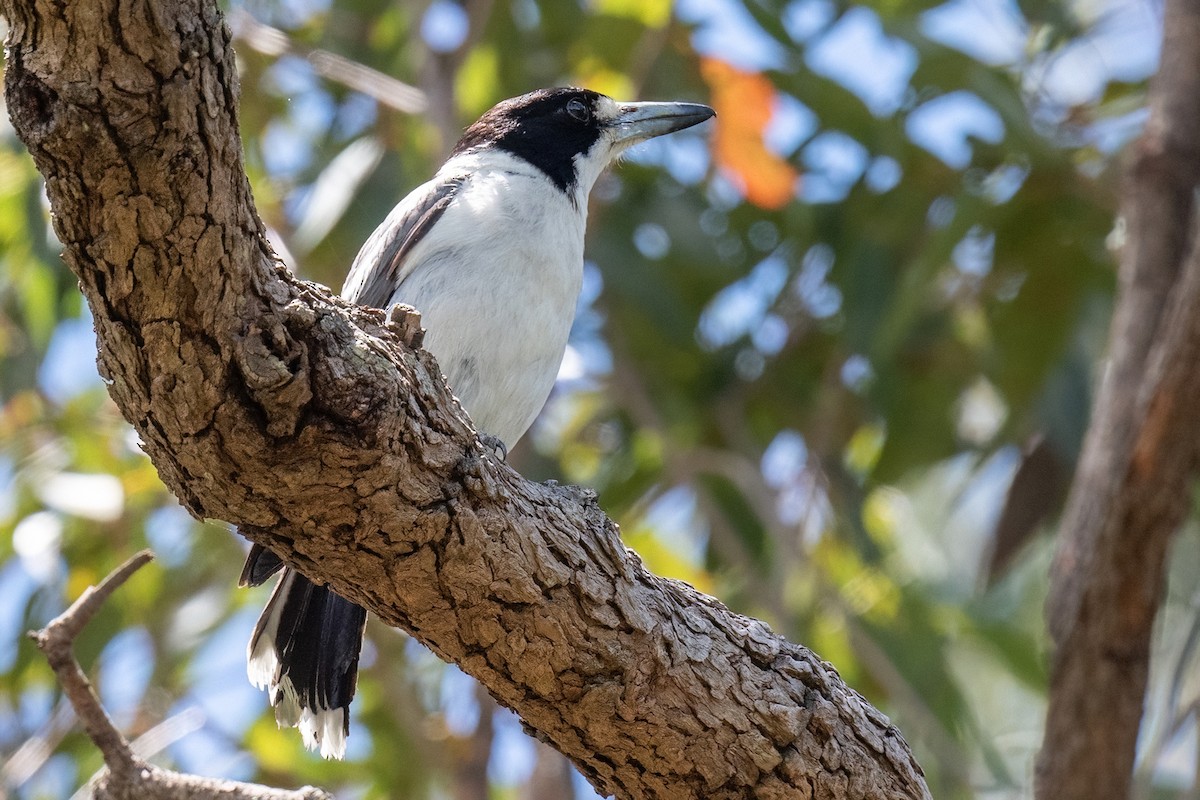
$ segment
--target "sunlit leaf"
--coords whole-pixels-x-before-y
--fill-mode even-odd
[[[654,28],[663,27],[670,17],[671,9],[671,0],[592,0],[591,4],[598,13],[626,17],[637,20],[647,27]]]
[[[776,100],[776,89],[763,74],[746,72],[716,58],[704,58],[701,64],[701,72],[711,91],[712,104],[717,113],[714,131],[714,153],[717,163],[732,179],[749,202],[764,208],[777,209],[792,201],[795,196],[798,173],[789,163],[769,150],[764,139],[766,129],[771,120]]]
[[[629,76],[613,69],[608,68],[596,62],[589,61],[580,65],[578,84],[615,98],[623,99],[632,97],[634,93],[633,82]]]
[[[873,424],[860,427],[853,435],[847,445],[844,456],[847,467],[857,474],[864,475],[872,470],[879,457],[886,435],[881,426]]]
[[[710,574],[682,557],[650,529],[638,526],[622,529],[622,539],[630,548],[634,549],[645,562],[648,569],[659,575],[684,581],[690,584],[700,591],[711,594],[714,590],[714,584]]]
[[[466,116],[473,118],[480,115],[499,99],[500,93],[497,88],[497,77],[499,66],[497,52],[493,46],[482,44],[473,48],[468,54],[456,76],[456,88],[461,109]]]

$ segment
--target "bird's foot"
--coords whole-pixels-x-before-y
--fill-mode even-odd
[[[421,314],[415,307],[406,304],[398,303],[389,307],[386,325],[397,334],[407,346],[415,348],[422,346],[425,332],[421,325]]]
[[[503,441],[497,437],[486,433],[479,433],[478,436],[481,443],[495,453],[501,461],[505,461],[508,453],[507,447]]]

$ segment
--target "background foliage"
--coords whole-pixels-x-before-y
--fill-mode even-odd
[[[542,85],[583,84],[618,97],[701,100],[718,108],[716,126],[644,144],[594,191],[585,292],[558,389],[537,425],[510,458],[527,477],[589,484],[654,571],[687,580],[818,652],[895,721],[915,748],[937,798],[1025,796],[1046,695],[1042,614],[1049,536],[1083,433],[1114,291],[1118,154],[1143,123],[1145,80],[1157,60],[1159,8],[1147,0],[879,0],[857,5],[826,0],[480,0],[386,3],[375,0],[249,0],[227,9],[239,49],[246,165],[278,251],[301,275],[337,287],[357,247],[400,197],[431,174],[464,125],[496,101]],[[96,377],[90,323],[52,235],[40,180],[6,122],[0,123],[0,684],[0,787],[19,798],[68,797],[99,765],[32,645],[21,638],[136,549],[149,544],[161,556],[113,600],[79,647],[117,723],[179,769],[285,785],[319,783],[347,797],[562,798],[592,792],[464,677],[392,629],[371,627],[346,763],[326,763],[305,753],[295,732],[276,730],[264,698],[244,680],[244,644],[266,594],[234,589],[243,543],[219,523],[194,523],[165,491]],[[1195,796],[1194,663],[1198,542],[1180,537],[1144,733],[1139,792]]]

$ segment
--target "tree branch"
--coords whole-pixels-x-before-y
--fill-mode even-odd
[[[1122,254],[1119,297],[1111,329],[1110,355],[1065,515],[1051,577],[1047,614],[1055,643],[1046,734],[1037,769],[1037,796],[1057,800],[1128,797],[1146,686],[1153,621],[1164,591],[1167,545],[1191,504],[1189,488],[1200,453],[1200,422],[1194,407],[1200,382],[1200,249],[1196,240],[1194,196],[1200,174],[1200,1],[1166,0],[1161,68],[1150,88],[1151,115],[1128,169],[1122,213],[1127,237]]]
[[[73,653],[73,642],[111,594],[127,581],[129,577],[154,557],[149,551],[142,551],[117,568],[96,587],[89,587],[70,607],[41,630],[29,633],[49,662],[89,737],[101,752],[108,769],[94,778],[91,788],[96,800],[133,800],[146,797],[185,800],[329,800],[330,795],[309,786],[297,791],[286,791],[258,785],[204,778],[160,769],[141,760],[109,718]]]
[[[308,47],[295,41],[285,32],[261,22],[243,8],[234,8],[230,11],[229,22],[234,38],[259,52],[272,57],[293,54],[304,58],[318,75],[366,95],[380,103],[407,114],[419,114],[428,110],[428,99],[421,90],[371,68],[324,49]]]
[[[149,551],[142,551],[128,560],[102,581],[98,587],[90,587],[64,612],[43,629],[30,634],[56,674],[63,689],[89,737],[101,751],[112,774],[117,780],[128,781],[136,769],[133,753],[100,704],[89,681],[74,657],[72,648],[75,639],[111,594],[128,580],[130,576],[154,557]]]
[[[306,575],[364,606],[463,668],[580,768],[599,790],[626,798],[921,798],[929,796],[919,767],[896,729],[812,653],[682,584],[648,574],[588,492],[524,481],[480,444],[429,355],[406,345],[382,312],[354,307],[287,272],[267,248],[242,167],[236,116],[236,78],[228,33],[212,0],[0,0],[10,24],[6,89],[12,121],[46,179],[57,232],[92,309],[100,347],[99,365],[114,400],[137,431],[163,479],[194,515],[228,520]]]

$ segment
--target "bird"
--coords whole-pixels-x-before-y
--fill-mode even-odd
[[[589,194],[602,171],[637,142],[692,127],[715,115],[709,106],[683,102],[620,102],[590,89],[564,87],[538,90],[500,102],[467,127],[438,173],[403,199],[369,237],[352,264],[340,294],[350,302],[385,309],[401,303],[418,309],[426,332],[423,345],[434,356],[448,384],[486,442],[504,455],[526,432],[548,398],[563,359],[583,279],[584,243]],[[305,746],[327,758],[343,758],[367,611],[285,566],[275,554],[256,543],[248,555],[239,584],[254,587],[283,570],[253,632],[247,650],[247,673],[254,686],[267,690],[279,725],[299,727]]]

